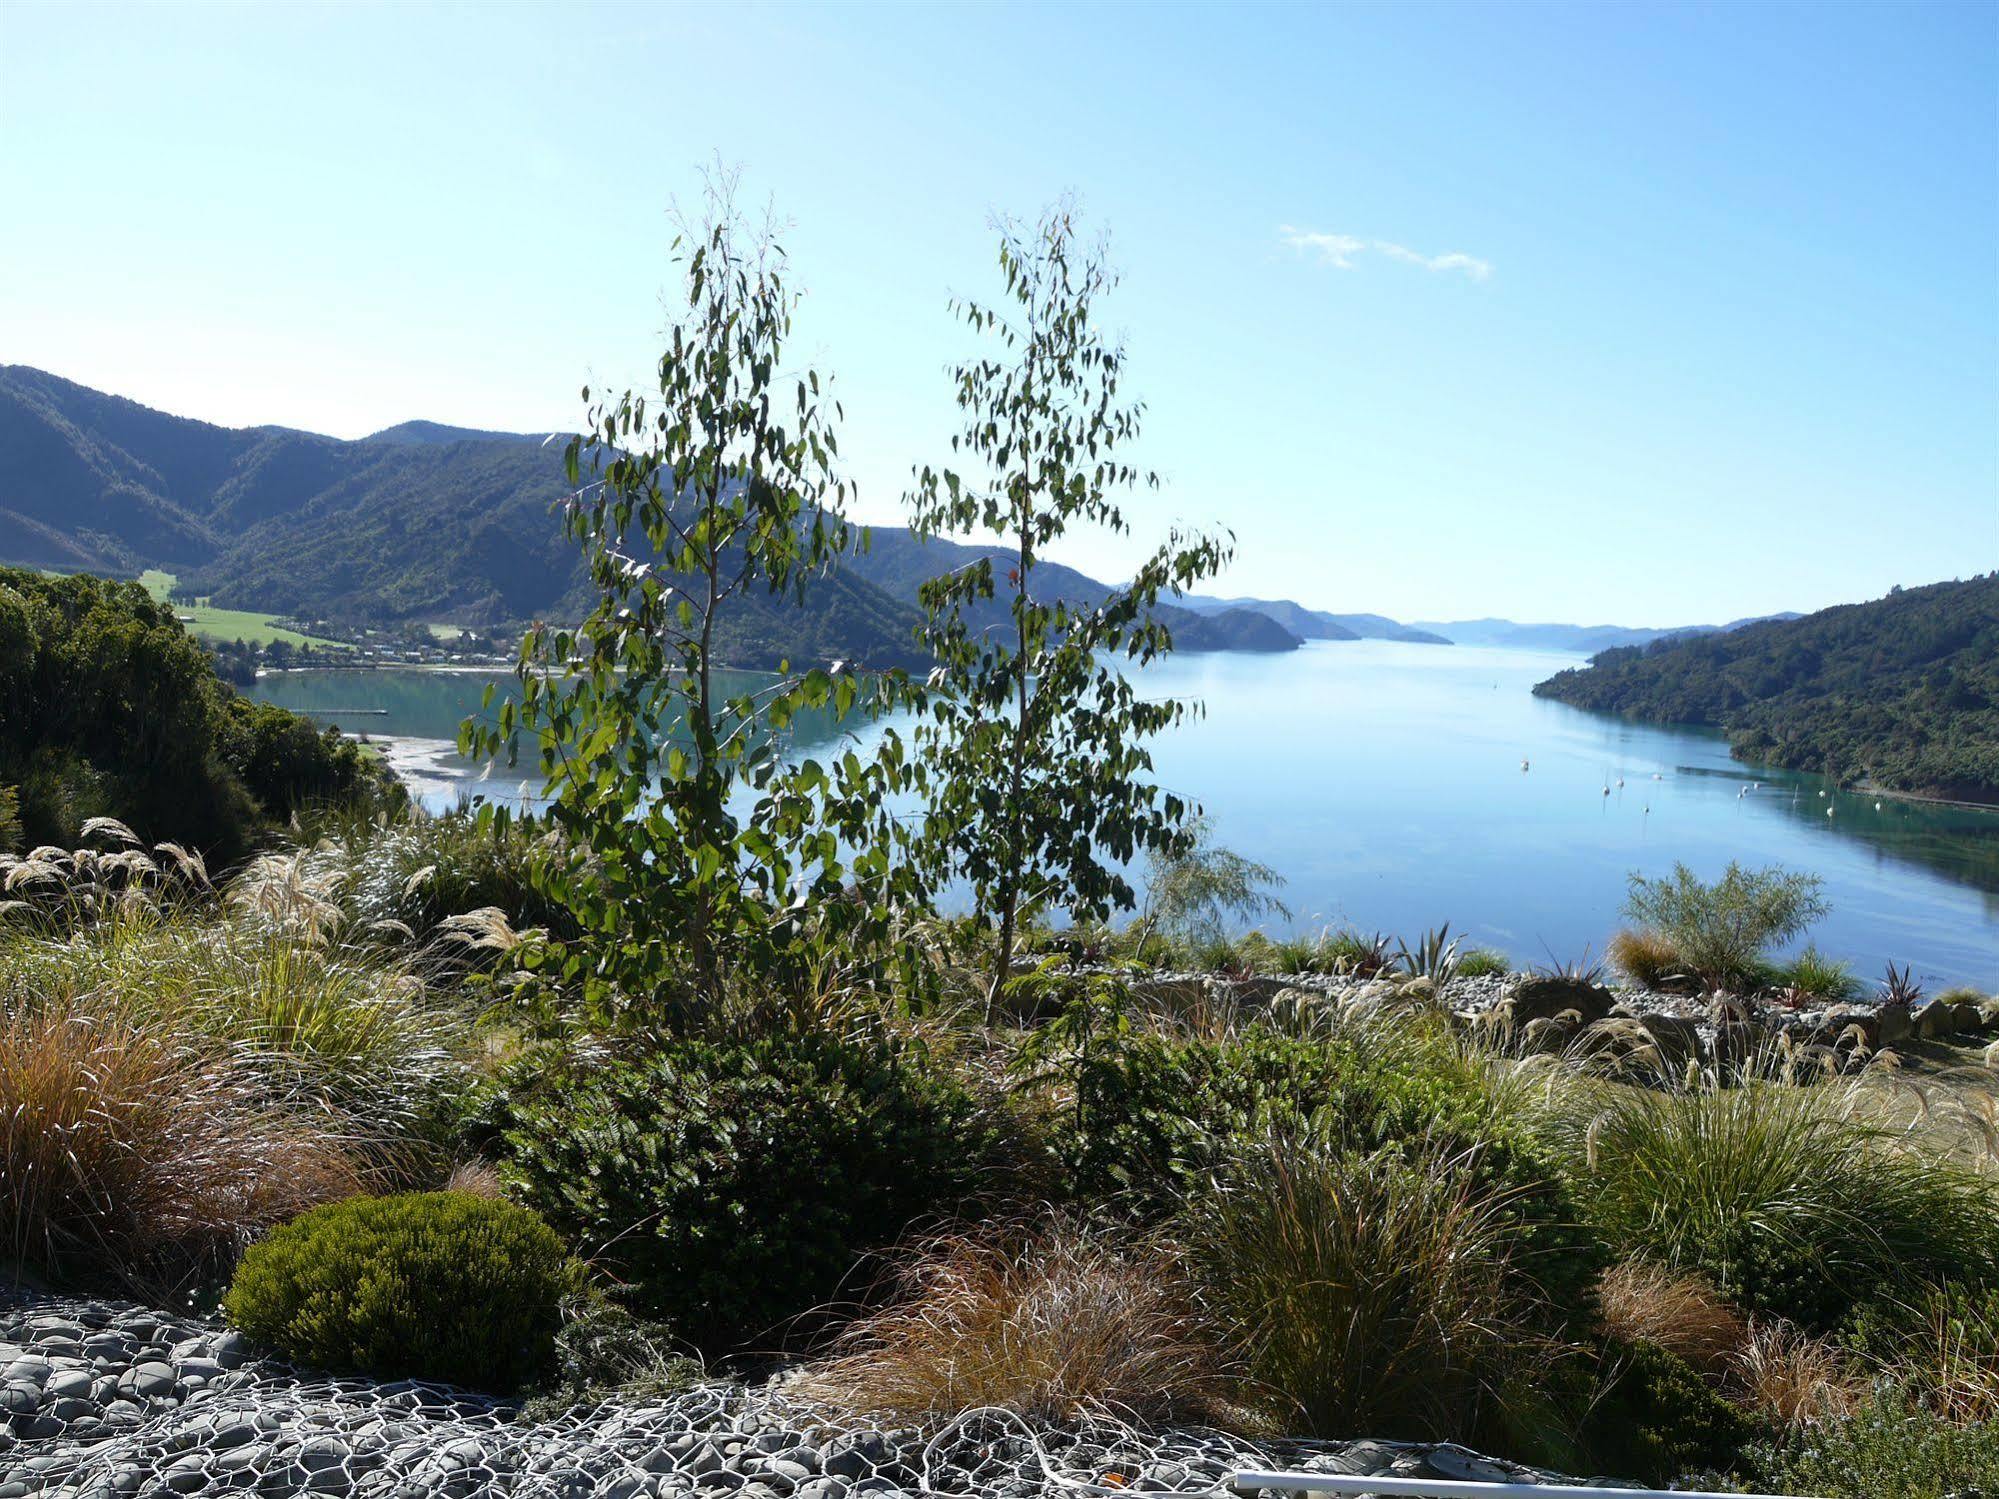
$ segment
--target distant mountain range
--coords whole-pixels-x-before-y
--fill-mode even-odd
[[[0,562],[129,576],[154,567],[177,573],[182,591],[211,596],[215,603],[304,619],[379,625],[418,619],[493,628],[541,617],[574,618],[588,607],[587,580],[552,508],[565,493],[561,446],[537,436],[408,421],[354,442],[282,427],[234,429],[169,415],[26,366],[0,366]],[[723,632],[722,653],[741,666],[839,658],[868,666],[916,663],[917,589],[926,578],[1003,549],[946,541],[921,542],[903,528],[876,526],[870,548],[809,588],[804,607],[773,598],[744,598]],[[1188,596],[1165,614],[1180,650],[1288,651],[1307,641],[1384,640],[1591,652],[1730,625],[1644,630],[1483,620],[1410,625],[1376,614],[1327,613],[1287,600]],[[1042,565],[1043,597],[1100,601],[1113,587],[1067,567]],[[1004,610],[995,606],[985,624],[1003,624]]]

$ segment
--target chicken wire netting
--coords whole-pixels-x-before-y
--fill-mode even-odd
[[[437,1384],[320,1377],[251,1356],[237,1335],[140,1309],[41,1298],[0,1309],[0,1495],[124,1496],[242,1492],[408,1499],[496,1494],[567,1499],[862,1499],[879,1496],[1215,1493],[1239,1470],[1281,1468],[1362,1474],[1529,1480],[1545,1476],[1454,1448],[1373,1441],[1253,1443],[1215,1431],[1139,1429],[1107,1418],[1050,1428],[1003,1410],[974,1410],[934,1429],[892,1428],[838,1415],[790,1396],[781,1385],[702,1384],[667,1398],[578,1408],[533,1420],[508,1403]]]

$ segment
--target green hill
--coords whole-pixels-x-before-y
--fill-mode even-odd
[[[213,607],[379,627],[423,619],[497,630],[539,617],[575,618],[587,611],[586,578],[555,507],[567,494],[560,442],[412,420],[354,442],[280,428],[229,429],[162,413],[25,366],[0,367],[0,562],[128,576],[156,567],[177,574],[180,595],[206,596]],[[744,668],[840,659],[865,667],[919,666],[917,586],[981,550],[948,542],[921,544],[901,528],[877,528],[874,549],[807,587],[804,605],[769,596],[744,596],[733,604],[717,638],[722,658]],[[1169,615],[1182,649],[1287,650],[1298,643],[1287,631],[1260,616],[1199,618]],[[1101,598],[1109,588],[1070,569],[1050,568],[1050,588],[1071,599]]]
[[[1999,802],[1999,573],[1971,579],[1895,591],[1879,600],[1708,634],[1604,651],[1585,667],[1562,672],[1535,687],[1536,695],[1647,720],[1712,726],[1726,731],[1739,758],[1827,774],[1844,783],[1952,799]]]

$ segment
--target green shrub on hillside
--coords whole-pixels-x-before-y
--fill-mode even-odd
[[[633,1302],[711,1354],[736,1349],[755,1338],[780,1339],[790,1322],[828,1303],[865,1252],[891,1245],[914,1221],[955,1208],[978,1187],[995,1137],[978,1104],[958,1082],[928,1067],[919,1053],[889,1042],[853,1042],[811,1032],[738,1043],[670,1039],[651,1052],[548,1068],[518,1067],[496,1102],[505,1172],[595,1261],[631,1283]]]
[[[505,1393],[545,1370],[550,1361],[563,1296],[577,1285],[576,1271],[560,1239],[535,1213],[507,1202],[459,1191],[354,1198],[315,1209],[276,1231],[246,1253],[225,1300],[226,1315],[243,1332],[304,1366],[390,1378],[421,1377]]]
[[[1754,1491],[1820,1495],[1858,1496],[1862,1499],[1936,1499],[1942,1495],[1967,1499],[1999,1492],[1999,1420],[1957,1424],[1928,1410],[1901,1390],[1884,1392],[1851,1418],[1806,1425],[1773,1444],[1751,1448],[1745,1465]]]
[[[1306,1040],[1255,1026],[1223,1041],[1183,1040],[1144,1030],[1098,1050],[1074,1071],[1075,1110],[1058,1115],[1055,1146],[1071,1195],[1088,1203],[1118,1197],[1142,1216],[1165,1215],[1240,1139],[1310,1119],[1362,1151],[1385,1147],[1445,1151],[1506,1196],[1507,1213],[1536,1227],[1529,1258],[1534,1269],[1560,1285],[1579,1284],[1599,1267],[1594,1248],[1573,1227],[1575,1213],[1559,1185],[1559,1169],[1488,1088],[1481,1073],[1415,1037],[1392,1047],[1378,1050],[1369,1037]]]
[[[1655,1344],[1642,1341],[1627,1348],[1606,1350],[1603,1357],[1614,1376],[1608,1389],[1590,1407],[1580,1436],[1594,1466],[1625,1477],[1663,1485],[1696,1468],[1726,1469],[1733,1466],[1744,1443],[1755,1433],[1752,1423],[1724,1399],[1684,1359]]]

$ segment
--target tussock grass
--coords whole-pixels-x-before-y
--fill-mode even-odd
[[[1805,948],[1775,973],[1775,985],[1780,996],[1794,1003],[1803,1002],[1833,1003],[1852,999],[1858,995],[1861,987],[1849,963],[1825,957],[1814,945]]]
[[[1730,1370],[1732,1384],[1744,1406],[1782,1429],[1851,1417],[1864,1401],[1867,1386],[1829,1339],[1806,1335],[1786,1322],[1765,1319],[1753,1324]]]
[[[1553,1349],[1535,1330],[1544,1310],[1539,1291],[1513,1260],[1518,1236],[1502,1195],[1478,1188],[1467,1161],[1433,1152],[1412,1160],[1406,1152],[1359,1153],[1319,1130],[1273,1134],[1235,1154],[1185,1209],[1185,1230],[1206,1310],[1228,1337],[1244,1347],[1251,1383],[1273,1424],[1315,1435],[1389,1434],[1412,1438],[1473,1439],[1502,1412],[1508,1394]]]
[[[0,1015],[0,1180],[0,1242],[13,1257],[57,1275],[97,1271],[146,1287],[201,1273],[256,1232],[318,1203],[360,1191],[363,1177],[345,1143],[322,1123],[277,1104],[230,1057],[191,1049],[147,1019],[109,1006],[10,1008]]]
[[[1646,1342],[1662,1347],[1708,1377],[1718,1380],[1728,1373],[1749,1340],[1749,1321],[1704,1278],[1671,1270],[1646,1260],[1631,1258],[1606,1270],[1598,1285],[1599,1316],[1605,1332],[1624,1344]]]
[[[1656,932],[1626,930],[1617,932],[1608,943],[1607,954],[1611,965],[1630,982],[1643,988],[1662,992],[1683,985],[1690,976],[1686,966],[1669,940]]]
[[[900,1299],[846,1328],[833,1356],[805,1370],[796,1388],[805,1396],[861,1414],[926,1424],[983,1405],[1010,1409],[1032,1419],[1059,1422],[1096,1414],[1137,1421],[1203,1419],[1223,1411],[1235,1381],[1227,1356],[1193,1310],[1177,1252],[1156,1241],[1122,1241],[1103,1231],[1061,1222],[1028,1228],[1003,1224],[928,1241],[900,1272]]]
[[[219,922],[164,916],[140,906],[59,939],[19,938],[0,944],[0,1004],[10,1011],[42,1009],[61,1014],[86,1001],[90,1009],[110,1008],[161,1029],[233,1051],[244,1066],[266,1076],[277,1094],[308,1093],[339,1112],[379,1121],[407,1114],[442,1072],[455,1020],[430,1001],[416,972],[375,952],[327,940],[316,917],[270,903],[265,891],[250,918]]]
[[[1989,1180],[1946,1159],[1916,1130],[1886,1127],[1868,1087],[1857,1079],[1808,1084],[1762,1080],[1778,1070],[1765,1061],[1729,1076],[1697,1075],[1676,1088],[1647,1089],[1597,1082],[1556,1067],[1542,1128],[1572,1172],[1572,1185],[1593,1227],[1622,1252],[1704,1275],[1738,1303],[1829,1327],[1860,1299],[1916,1295],[1948,1275],[1989,1282],[1999,1271],[1999,1204]]]

